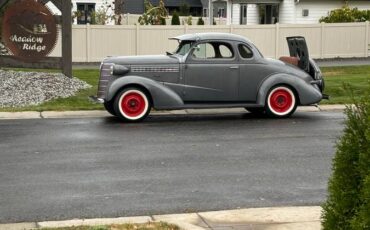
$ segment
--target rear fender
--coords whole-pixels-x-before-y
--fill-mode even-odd
[[[290,86],[294,90],[298,97],[299,105],[308,105],[317,103],[322,100],[322,95],[318,87],[312,85],[306,82],[302,79],[296,76],[285,74],[277,74],[272,76],[271,76],[264,80],[261,85],[258,92],[257,101],[257,105],[265,105],[266,99],[269,92],[274,86],[281,85],[285,85]]]
[[[107,96],[108,101],[112,100],[119,91],[123,88],[127,87],[131,85],[138,85],[146,89],[150,94],[153,103],[153,107],[157,109],[172,108],[181,108],[184,104],[181,98],[173,91],[167,87],[160,83],[147,78],[145,78],[138,76],[126,76],[117,79],[110,84]]]

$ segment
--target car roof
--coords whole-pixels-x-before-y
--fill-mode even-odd
[[[183,40],[188,41],[211,40],[232,40],[236,41],[243,42],[251,43],[251,41],[242,36],[234,34],[228,33],[221,33],[213,32],[209,32],[207,33],[200,33],[190,34],[186,34],[171,38],[170,39],[178,40],[183,41]]]

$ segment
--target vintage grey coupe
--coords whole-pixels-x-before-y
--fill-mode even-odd
[[[200,33],[198,34],[187,34],[172,38],[178,41],[179,45],[175,52],[164,55],[108,57],[101,64],[99,85],[96,100],[103,103],[108,112],[126,121],[139,121],[145,118],[153,108],[157,110],[171,110],[193,108],[220,108],[243,107],[250,112],[280,118],[287,117],[294,113],[298,105],[314,105],[327,96],[322,93],[324,87],[324,81],[320,70],[316,63],[309,57],[306,42],[303,37],[287,37],[290,54],[290,57],[283,57],[278,60],[265,58],[252,42],[241,36],[232,34],[220,33]]]

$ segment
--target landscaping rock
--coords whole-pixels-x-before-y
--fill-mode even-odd
[[[66,98],[75,95],[80,89],[86,89],[92,87],[86,83],[76,78],[69,78],[60,73],[25,72],[0,70],[0,108],[9,107],[22,107],[40,104],[47,101],[58,98]]]

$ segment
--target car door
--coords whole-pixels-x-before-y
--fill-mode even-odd
[[[216,41],[207,41],[196,44],[195,47],[190,52],[186,61],[184,71],[185,89],[184,102],[194,102],[198,103],[205,102],[217,102],[234,101],[238,99],[239,67],[237,61],[237,56],[231,43]]]
[[[258,90],[263,80],[268,76],[274,72],[269,67],[262,63],[257,60],[258,53],[254,53],[251,47],[244,43],[237,43],[237,49],[240,57],[239,60],[240,75],[239,84],[239,94],[238,101],[248,103],[255,103],[257,99]]]

